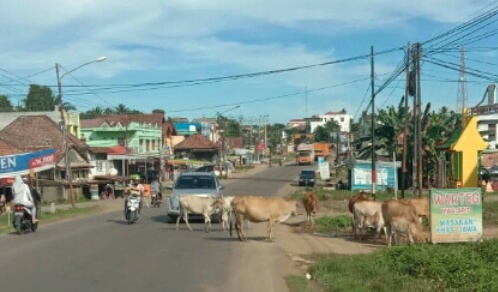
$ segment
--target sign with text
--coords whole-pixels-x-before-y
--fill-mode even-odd
[[[323,157],[319,157],[318,160],[319,165],[319,169],[321,180],[326,180],[330,179],[330,170],[329,165],[327,161],[325,161]]]
[[[0,178],[4,178],[13,177],[18,174],[23,175],[30,173],[30,169],[33,172],[37,172],[54,168],[56,163],[55,148],[51,148],[43,150],[32,152],[13,155],[4,156],[0,156]]]
[[[431,239],[432,243],[447,242],[458,242],[477,241],[481,239],[483,234],[482,221],[482,211],[481,188],[460,188],[458,189],[432,189],[430,194],[431,206],[431,217],[430,221],[431,229]]]

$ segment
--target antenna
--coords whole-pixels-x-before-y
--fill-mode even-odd
[[[463,45],[461,48],[461,58],[460,71],[458,83],[457,105],[456,111],[462,114],[468,102],[468,98],[467,93],[465,82],[465,53]]]

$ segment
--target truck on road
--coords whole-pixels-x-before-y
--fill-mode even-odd
[[[312,144],[304,143],[300,143],[297,147],[296,161],[299,165],[310,164],[310,165],[314,164],[315,158],[314,145]]]
[[[317,162],[319,157],[324,157],[325,160],[327,160],[329,155],[330,155],[330,148],[328,143],[324,142],[316,142],[318,143],[314,143],[314,147],[315,159]]]

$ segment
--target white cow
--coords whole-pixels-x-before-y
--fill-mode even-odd
[[[222,210],[222,217],[221,221],[223,229],[226,232],[229,227],[229,217],[232,209],[231,204],[231,203],[234,198],[233,196],[225,196],[223,198],[225,202],[225,206],[229,206]],[[250,222],[246,219],[247,224],[247,228],[250,229]]]
[[[176,224],[176,229],[179,230],[179,221],[182,216],[191,232],[193,230],[188,221],[188,213],[199,214],[203,214],[205,221],[205,231],[208,232],[211,228],[211,221],[210,216],[214,213],[217,208],[223,209],[226,208],[225,202],[222,198],[218,198],[210,196],[206,197],[202,197],[193,195],[188,195],[184,196],[181,196],[179,201],[180,203],[180,214],[177,219]]]
[[[370,201],[362,201],[354,204],[353,209],[353,226],[354,238],[358,237],[357,236],[357,231],[359,228],[362,235],[362,228],[374,227],[380,238],[382,229],[386,236],[386,241],[388,240],[387,236],[387,232],[383,216],[382,215],[382,202]]]

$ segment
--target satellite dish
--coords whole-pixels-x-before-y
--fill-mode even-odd
[[[118,174],[118,172],[115,168],[112,168],[112,170],[111,168],[109,172],[111,176],[112,174],[113,176]]]

